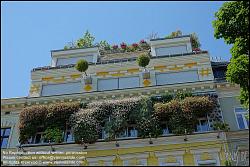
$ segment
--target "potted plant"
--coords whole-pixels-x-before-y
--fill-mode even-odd
[[[139,43],[141,48],[144,49],[149,49],[150,47],[146,41],[145,40],[141,40]]]
[[[75,67],[79,72],[84,72],[85,76],[84,74],[83,77],[85,84],[92,84],[92,80],[91,76],[88,76],[86,72],[86,71],[88,68],[88,62],[85,60],[82,59],[78,61]]]
[[[138,48],[138,44],[137,43],[133,43],[132,46],[136,51]]]
[[[146,69],[146,67],[149,63],[150,61],[150,57],[148,55],[144,54],[140,54],[138,58],[137,57],[137,62],[139,66],[144,68],[142,73],[143,79],[148,79],[150,78],[150,74],[149,70]]]
[[[127,44],[123,42],[120,44],[120,45],[123,50],[125,51],[127,47]]]
[[[115,50],[119,49],[118,48],[118,45],[114,45],[111,47]]]

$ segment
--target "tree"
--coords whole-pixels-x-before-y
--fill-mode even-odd
[[[84,35],[83,38],[81,38],[76,41],[76,45],[78,48],[87,47],[92,47],[93,45],[93,43],[95,39],[95,37],[90,34],[88,30],[87,30]]]
[[[215,15],[216,20],[213,21],[212,24],[214,28],[214,37],[217,39],[223,38],[227,44],[234,44],[230,51],[232,55],[226,74],[227,80],[233,83],[239,84],[241,88],[240,97],[240,101],[245,107],[249,108],[249,77],[248,79],[249,71],[249,17],[248,19],[249,12],[249,1],[235,1],[233,2],[225,2],[223,5]]]

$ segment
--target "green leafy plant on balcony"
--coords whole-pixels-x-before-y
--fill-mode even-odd
[[[77,112],[70,117],[70,123],[73,129],[76,143],[83,143],[81,142],[88,143],[94,143],[98,138],[99,130],[100,126],[99,123],[93,115],[93,109],[83,109],[78,112]]]
[[[24,108],[20,113],[19,118],[20,122],[19,123],[19,127],[20,137],[19,139],[20,143],[26,143],[28,139],[36,134],[38,127],[44,127],[44,129],[50,128],[52,127],[57,128],[61,130],[65,130],[66,126],[66,122],[70,121],[69,120],[70,115],[78,111],[80,107],[80,103],[70,102],[72,103],[64,103],[45,105],[36,105]]]
[[[175,134],[184,134],[186,128],[187,132],[187,133],[191,133],[194,131],[196,123],[197,123],[197,118],[205,116],[208,112],[213,110],[215,106],[215,100],[209,97],[200,96],[195,96],[197,97],[186,97],[182,100],[177,98],[170,101],[171,102],[163,103],[156,103],[154,106],[154,111],[156,115],[160,118],[160,121],[168,122],[168,124],[170,128],[173,132]],[[177,97],[179,96],[174,96]]]
[[[192,33],[191,36],[191,41],[192,49],[194,50],[201,47],[201,44],[200,44],[198,36],[197,37],[196,33]]]
[[[171,34],[166,36],[166,38],[172,38],[180,36],[182,36],[182,32],[179,30],[172,32]]]
[[[46,139],[51,141],[60,142],[60,135],[66,128],[66,124],[68,124],[72,127],[76,143],[93,143],[97,140],[102,128],[108,133],[108,140],[114,140],[118,135],[124,131],[127,126],[133,124],[137,129],[140,137],[158,137],[162,132],[160,126],[160,122],[162,121],[166,122],[172,130],[174,134],[184,134],[186,128],[188,133],[192,133],[196,124],[198,117],[204,115],[213,109],[215,101],[209,97],[185,97],[184,99],[176,98],[178,96],[171,96],[171,98],[175,97],[175,99],[170,100],[170,96],[168,94],[165,103],[158,103],[154,104],[150,97],[143,96],[113,100],[95,101],[83,106],[79,103],[64,103],[45,105],[38,105],[24,108],[20,115],[20,123],[19,127],[20,131],[20,142],[24,143],[31,137],[35,135],[37,129],[41,126],[45,129]]]
[[[226,123],[220,122],[218,121],[214,123],[213,124],[214,131],[215,130],[228,131],[230,130],[229,125]]]
[[[63,135],[62,137],[63,131],[56,127],[50,127],[46,129],[44,133],[44,139],[47,141],[53,142],[60,143],[63,141]]]

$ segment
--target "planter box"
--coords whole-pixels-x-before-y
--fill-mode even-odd
[[[143,71],[142,74],[143,79],[150,79],[150,72],[148,71]]]
[[[85,85],[90,84],[92,84],[92,80],[91,76],[86,76],[84,75],[83,77]]]

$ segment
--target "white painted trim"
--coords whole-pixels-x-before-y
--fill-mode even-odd
[[[98,47],[95,47],[91,48],[86,48],[80,49],[70,50],[54,51],[51,52],[52,57],[57,57],[61,55],[73,54],[82,53],[87,53],[98,52],[99,54],[99,50]]]
[[[234,106],[233,109],[234,109],[234,113],[235,119],[237,123],[238,127],[239,130],[243,130],[241,129],[240,128],[239,123],[237,117],[237,113],[236,113],[235,109],[238,108],[244,108],[240,106]],[[239,114],[241,114],[243,118],[243,122],[245,127],[248,127],[244,129],[249,129],[248,125],[247,124],[246,119],[243,114],[250,113],[247,111],[238,113]]]

